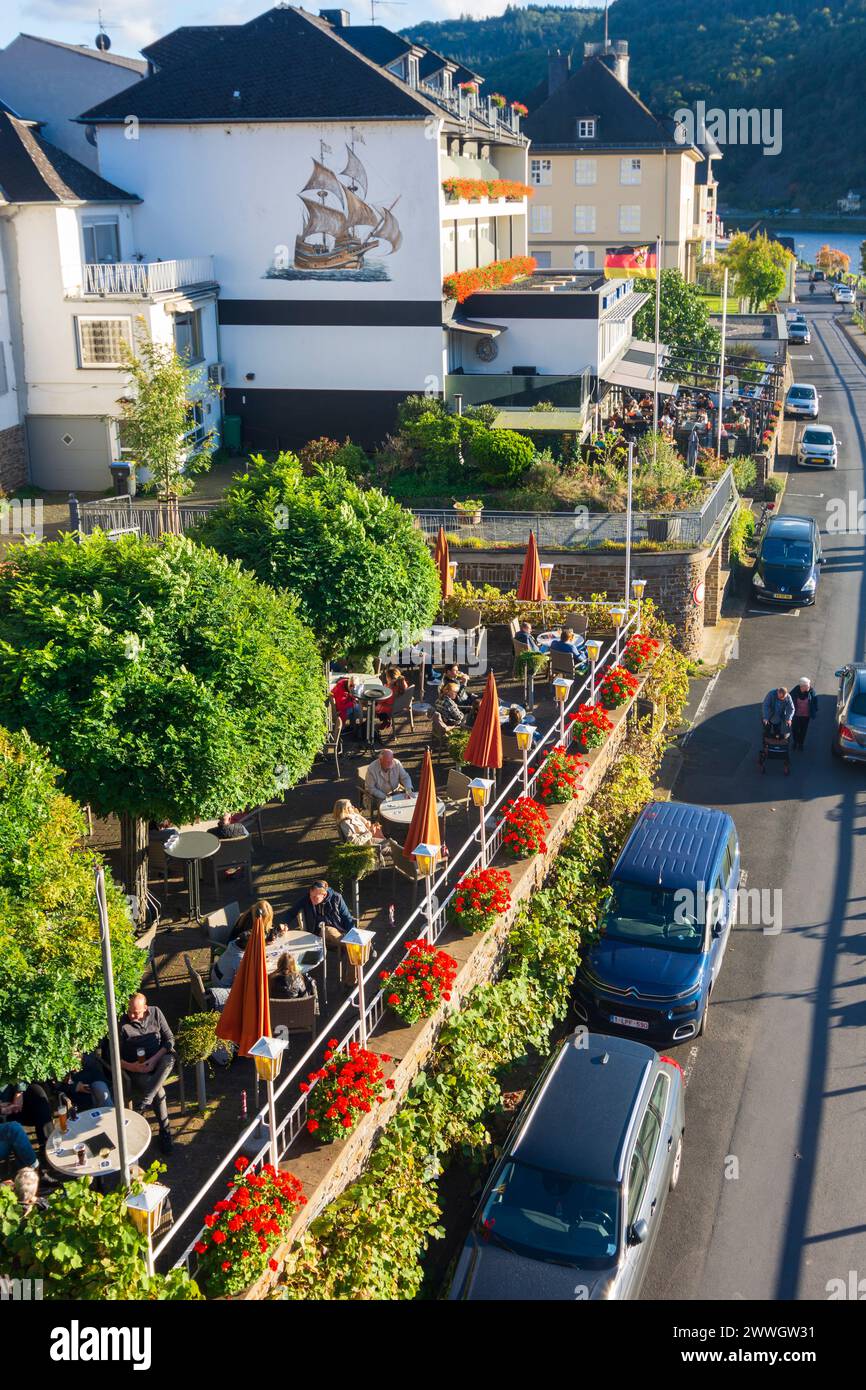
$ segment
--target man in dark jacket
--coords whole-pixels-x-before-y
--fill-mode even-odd
[[[136,1108],[152,1107],[158,1123],[160,1146],[164,1154],[170,1152],[172,1144],[164,1082],[176,1063],[174,1037],[161,1010],[148,1004],[144,993],[138,992],[131,996],[126,1014],[119,1021],[120,1064],[124,1085],[128,1090]]]
[[[790,694],[793,701],[794,711],[792,722],[793,740],[793,747],[803,752],[805,739],[809,724],[812,719],[816,718],[818,710],[818,699],[809,678],[804,676],[800,678],[798,685],[792,688]]]
[[[287,909],[286,925],[293,928],[297,915],[301,916],[305,929],[318,936],[330,947],[336,949],[343,935],[355,926],[355,922],[342,896],[330,887],[324,879],[315,882],[309,890]]]

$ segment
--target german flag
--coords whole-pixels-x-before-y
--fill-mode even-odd
[[[606,248],[604,268],[606,278],[622,278],[636,276],[655,278],[657,271],[657,256],[655,246],[623,246]]]

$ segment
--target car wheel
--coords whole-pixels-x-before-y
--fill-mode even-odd
[[[678,1184],[681,1172],[683,1145],[683,1137],[681,1133],[678,1139],[672,1167],[669,1185],[669,1189],[672,1193],[676,1188]]]

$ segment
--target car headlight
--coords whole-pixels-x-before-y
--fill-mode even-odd
[[[816,578],[812,576],[804,582],[802,588],[804,592],[814,590],[816,587]]]
[[[752,580],[753,586],[757,588],[762,588],[766,587],[765,582],[758,571],[756,569],[753,573]]]

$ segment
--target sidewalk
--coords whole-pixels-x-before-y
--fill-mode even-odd
[[[866,333],[851,320],[843,319],[838,322],[843,333],[859,356],[866,362]]]

